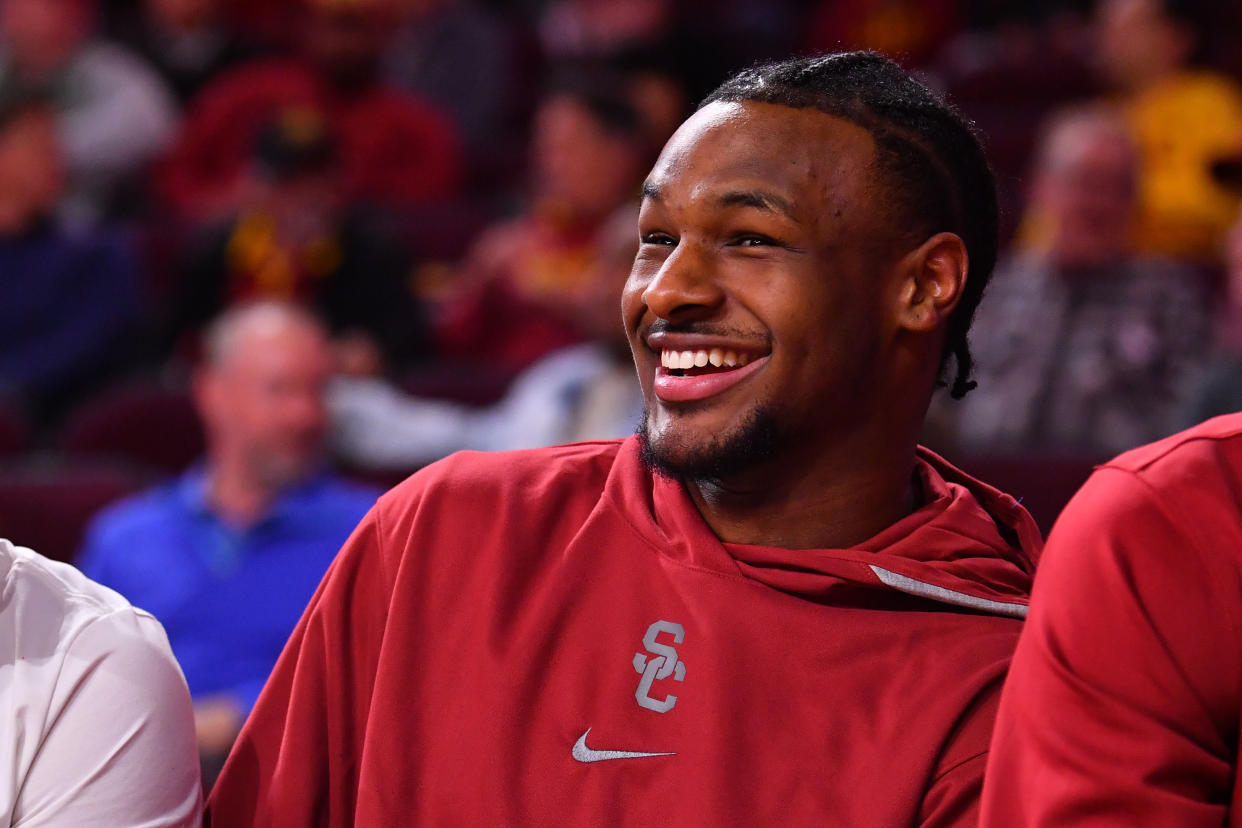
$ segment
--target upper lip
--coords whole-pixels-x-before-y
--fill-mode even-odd
[[[665,350],[674,351],[709,351],[715,348],[747,355],[753,358],[765,356],[771,351],[768,344],[703,334],[657,332],[645,336],[646,343],[651,350],[658,353]]]

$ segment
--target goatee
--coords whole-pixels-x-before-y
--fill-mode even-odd
[[[636,431],[640,439],[640,457],[646,469],[666,477],[696,480],[723,479],[751,469],[768,461],[774,456],[778,441],[778,430],[775,419],[763,408],[751,411],[736,428],[727,433],[716,435],[709,439],[694,442],[665,435],[654,442],[651,438],[649,424],[649,411],[645,409]]]

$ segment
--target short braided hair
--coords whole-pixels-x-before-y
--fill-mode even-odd
[[[961,236],[969,255],[968,279],[960,301],[949,318],[941,361],[942,374],[950,356],[956,359],[956,373],[949,390],[953,398],[961,398],[977,384],[970,377],[973,365],[967,333],[996,262],[998,241],[998,209],[994,178],[974,126],[955,108],[892,61],[873,52],[850,52],[782,61],[746,69],[724,82],[703,101],[700,107],[716,102],[758,102],[798,108],[813,108],[865,128],[875,141],[882,170],[888,175],[899,222],[924,239],[944,230]]]

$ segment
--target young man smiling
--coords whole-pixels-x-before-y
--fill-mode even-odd
[[[347,544],[301,622],[224,771],[208,811],[217,825],[586,824],[936,826],[973,825],[997,696],[1021,623],[1039,537],[1017,503],[915,447],[918,427],[946,359],[956,357],[955,395],[969,390],[965,332],[994,260],[996,209],[991,177],[974,134],[954,111],[884,58],[855,52],[747,70],[718,89],[669,142],[648,179],[640,221],[641,246],[623,297],[623,316],[647,402],[643,423],[633,439],[506,454],[458,454],[421,472],[383,498]]]

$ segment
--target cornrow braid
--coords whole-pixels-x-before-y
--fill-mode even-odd
[[[994,178],[975,128],[958,110],[887,58],[873,52],[851,52],[777,62],[744,70],[723,83],[700,104],[700,108],[714,102],[754,102],[815,109],[856,124],[871,133],[902,225],[910,237],[923,240],[939,232],[952,232],[962,238],[970,257],[964,292],[948,321],[941,363],[942,376],[951,356],[957,368],[952,383],[940,382],[956,400],[977,386],[970,377],[973,367],[968,338],[970,326],[997,259],[998,212]]]

